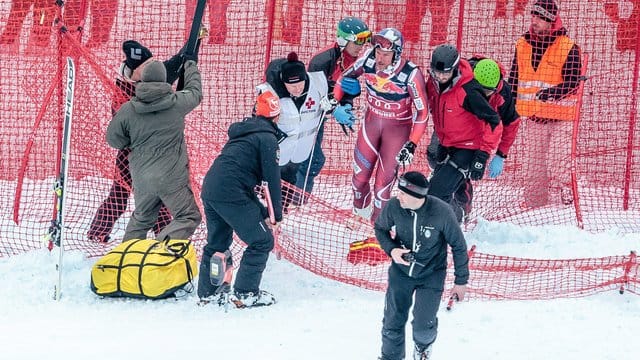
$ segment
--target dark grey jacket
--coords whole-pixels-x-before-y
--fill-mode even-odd
[[[383,250],[390,255],[392,249],[397,248],[411,249],[415,254],[416,262],[408,266],[392,262],[392,266],[397,266],[410,277],[417,278],[425,278],[434,273],[447,270],[447,244],[451,247],[453,256],[455,271],[455,284],[462,285],[466,284],[469,276],[467,247],[462,231],[450,206],[438,198],[428,195],[424,204],[416,211],[402,208],[397,198],[392,198],[383,209],[375,224],[375,234]],[[390,232],[395,225],[395,238],[391,237]]]
[[[195,61],[186,61],[185,66],[185,86],[183,90],[174,92],[170,84],[163,82],[141,82],[136,85],[136,96],[122,106],[114,116],[107,129],[106,138],[110,146],[118,149],[131,148],[132,152],[128,157],[135,191],[172,192],[189,184],[189,171],[187,149],[184,137],[185,116],[199,104],[202,98],[201,77]]]

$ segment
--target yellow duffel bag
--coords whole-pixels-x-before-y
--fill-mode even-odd
[[[93,265],[91,273],[91,290],[99,296],[122,297],[129,297],[151,299],[160,299],[175,296],[176,291],[181,290],[191,292],[194,287],[192,281],[197,275],[198,270],[195,250],[190,240],[174,240],[158,241],[151,239],[131,240],[119,245],[102,257]]]

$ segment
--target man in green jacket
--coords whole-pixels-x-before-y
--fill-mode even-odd
[[[201,215],[190,187],[189,163],[184,134],[185,116],[199,104],[202,98],[201,77],[195,61],[188,60],[184,63],[185,85],[183,90],[174,92],[170,84],[166,83],[166,69],[162,62],[154,61],[145,66],[140,81],[136,86],[134,97],[120,108],[108,126],[106,137],[108,144],[116,149],[130,148],[129,161],[133,184],[136,207],[126,228],[123,241],[140,238],[144,239],[156,221],[160,207],[164,203],[174,218],[157,236],[157,240],[174,239],[187,239],[192,235],[201,221]]]

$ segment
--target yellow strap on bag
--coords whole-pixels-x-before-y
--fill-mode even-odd
[[[161,242],[151,239],[133,240],[122,243],[106,254],[93,265],[91,273],[91,290],[99,296],[122,297],[129,297],[149,299],[160,299],[173,296],[176,291],[183,288],[190,292],[193,288],[192,280],[197,276],[198,269],[195,249],[189,240],[177,240],[171,239]]]

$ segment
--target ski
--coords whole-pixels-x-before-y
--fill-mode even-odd
[[[68,164],[70,152],[71,132],[75,82],[75,67],[73,59],[67,56],[67,69],[66,92],[65,108],[61,149],[58,167],[58,175],[54,185],[54,191],[56,198],[56,210],[55,219],[52,220],[49,228],[47,237],[48,241],[48,248],[51,252],[54,246],[57,246],[59,251],[58,258],[56,265],[57,280],[54,286],[54,292],[53,296],[54,300],[59,300],[62,293],[62,270],[64,249],[65,231],[64,221],[66,197],[65,184],[68,174]]]
[[[186,48],[184,54],[192,56],[196,54],[197,42],[199,37],[203,14],[204,14],[206,4],[207,0],[198,0],[195,11]],[[181,71],[176,89],[181,91],[184,87],[184,69],[181,69]]]

